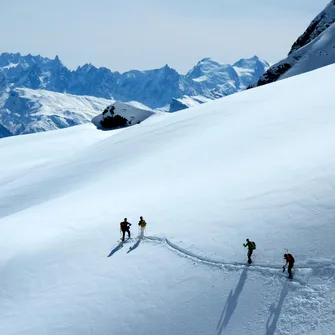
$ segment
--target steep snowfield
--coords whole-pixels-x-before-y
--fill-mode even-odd
[[[229,334],[233,335],[256,334],[335,334],[335,328],[335,248],[334,244],[335,158],[335,121],[333,92],[335,65],[307,74],[237,94],[174,114],[157,114],[137,126],[109,132],[97,131],[93,125],[84,125],[63,130],[0,140],[0,157],[6,162],[0,166],[0,335],[127,334]],[[133,223],[132,230],[137,233],[137,220],[141,214],[148,221],[147,238],[140,242],[135,240],[118,247],[119,223],[125,216]],[[295,280],[290,283],[281,271],[286,247],[296,257]],[[246,250],[241,246],[247,236],[258,243],[253,265],[246,267]]]
[[[259,86],[290,77],[304,73],[335,63],[335,1],[331,0],[326,7],[310,24],[305,31],[297,40],[293,45],[288,55],[288,57],[270,67],[260,78],[257,84]]]
[[[303,47],[294,53],[290,57],[298,59],[298,61],[285,73],[280,77],[283,79],[296,75],[310,71],[325,66],[335,63],[335,23],[326,30],[309,44]]]
[[[320,14],[315,17],[315,18],[310,24],[306,30],[297,40],[293,45],[289,53],[290,54],[294,52],[312,41],[318,36],[322,33],[335,22],[335,1],[331,0],[325,8]]]

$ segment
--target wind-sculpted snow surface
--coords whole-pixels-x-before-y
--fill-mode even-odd
[[[335,67],[331,66],[316,71],[210,102],[181,112],[155,114],[138,125],[106,132],[97,130],[93,123],[57,131],[1,139],[0,156],[5,163],[0,166],[0,334],[51,335],[151,334],[174,335],[212,334],[245,335],[329,335],[335,333],[335,256],[334,235],[335,169],[334,101],[333,94]],[[119,223],[126,216],[131,223],[133,238],[137,235],[137,224],[140,214],[148,222],[144,240],[132,240],[120,246]],[[287,274],[282,272],[283,255],[287,250],[295,256],[294,281],[288,281]],[[251,267],[246,265],[246,250],[242,245],[248,237],[257,243]]]

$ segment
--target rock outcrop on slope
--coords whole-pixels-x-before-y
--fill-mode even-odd
[[[140,123],[149,117],[160,112],[153,111],[149,108],[145,106],[135,102],[125,103],[117,101],[112,104],[106,107],[103,112],[99,114],[92,119],[92,123],[99,129],[111,129],[120,128],[128,126],[135,125]]]

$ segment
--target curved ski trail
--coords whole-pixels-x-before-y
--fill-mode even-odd
[[[220,267],[220,268],[224,267],[228,269],[238,269],[242,268],[247,267],[253,270],[271,270],[271,272],[277,272],[282,269],[282,265],[271,265],[264,263],[258,264],[254,264],[254,263],[250,265],[245,262],[229,262],[214,260],[204,256],[198,255],[181,247],[176,244],[172,242],[167,238],[165,238],[154,236],[146,236],[142,239],[149,241],[156,242],[167,245],[168,248],[172,251],[183,257],[191,259],[194,261],[211,266]],[[328,263],[323,263],[319,265],[305,265],[295,266],[293,270],[310,270],[332,268],[333,272],[335,272],[335,264],[330,262]],[[298,280],[294,278],[294,281],[297,281],[302,284],[306,284],[308,280],[304,281]]]

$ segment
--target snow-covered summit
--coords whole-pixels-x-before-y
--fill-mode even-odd
[[[220,63],[208,57],[204,58],[198,62],[198,64],[191,69],[187,74],[188,77],[194,79],[207,75],[210,73],[220,71],[222,67],[224,67],[229,66]]]
[[[257,84],[259,86],[300,74],[331,64],[335,63],[335,1],[332,0],[327,6],[311,23],[306,30],[297,40],[293,45],[289,53],[287,58],[275,64],[266,71],[260,78]]]
[[[265,61],[260,59],[256,56],[248,59],[242,59],[232,65],[228,64],[223,64],[215,61],[210,58],[203,58],[193,69],[188,72],[186,76],[193,79],[195,81],[199,82],[207,88],[210,92],[216,96],[224,96],[245,89],[249,84],[257,82],[258,78],[269,68],[269,64]]]

